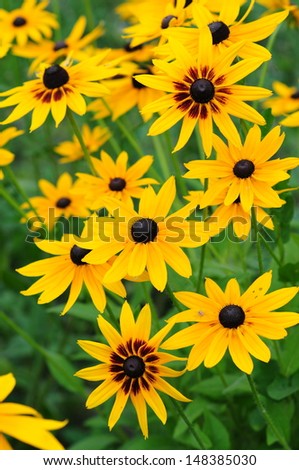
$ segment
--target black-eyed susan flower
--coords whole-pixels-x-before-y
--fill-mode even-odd
[[[8,150],[3,148],[9,141],[18,136],[23,134],[25,132],[14,127],[9,127],[0,133],[0,167],[9,165],[13,160],[14,160],[15,156],[12,152]],[[3,173],[1,169],[0,170],[0,180],[3,179]]]
[[[70,65],[66,61],[61,64],[55,64],[45,67],[37,79],[27,81],[23,85],[4,92],[0,93],[0,97],[6,97],[0,104],[0,108],[16,106],[12,113],[0,124],[8,124],[17,120],[29,113],[33,110],[30,132],[42,126],[51,110],[56,128],[64,118],[68,108],[69,108],[77,114],[82,115],[86,114],[86,103],[82,95],[90,97],[99,97],[108,92],[107,88],[98,81],[113,76],[116,70],[100,63],[108,52],[103,53],[74,65]]]
[[[91,356],[101,363],[78,371],[75,375],[81,378],[92,381],[103,381],[90,394],[86,403],[87,408],[93,408],[99,406],[115,395],[115,400],[108,421],[110,431],[120,418],[129,398],[135,408],[140,428],[145,438],[148,437],[147,405],[151,408],[164,425],[167,419],[167,411],[163,402],[157,391],[167,394],[176,400],[186,402],[190,401],[163,378],[180,376],[183,372],[174,370],[166,366],[166,363],[182,359],[170,354],[158,351],[161,342],[170,330],[171,325],[167,325],[150,338],[151,324],[151,313],[148,305],[143,306],[136,320],[129,305],[126,301],[122,308],[120,318],[120,333],[112,327],[110,323],[100,316],[98,318],[99,327],[108,344],[84,340],[78,341],[80,347]]]
[[[110,94],[105,97],[105,102],[101,99],[94,100],[88,105],[88,110],[93,112],[96,119],[104,117],[111,113],[113,122],[136,106],[139,111],[146,105],[165,95],[163,91],[153,89],[142,84],[136,80],[136,76],[146,73],[149,74],[154,74],[154,67],[150,64],[146,65],[128,61],[121,65],[121,73],[112,79],[104,81],[104,85],[110,90]],[[142,117],[145,122],[152,118],[153,112],[142,113]]]
[[[185,8],[185,0],[177,0],[176,2],[170,1],[158,1],[149,3],[147,2],[141,2],[135,5],[134,12],[134,24],[123,29],[124,37],[130,39],[132,47],[157,39],[161,39],[163,36],[163,31],[168,28],[175,27],[183,24],[188,17],[188,9]]]
[[[282,125],[288,127],[298,127],[299,125],[299,111],[296,111],[283,119],[280,123]]]
[[[266,121],[259,113],[245,102],[269,96],[271,92],[263,88],[253,86],[237,85],[236,83],[259,67],[262,63],[262,59],[245,59],[231,65],[243,43],[237,43],[227,48],[220,54],[213,53],[212,35],[209,28],[203,28],[199,38],[199,49],[196,55],[192,54],[175,39],[169,40],[169,44],[176,58],[173,62],[169,63],[159,59],[152,61],[161,73],[154,76],[146,75],[140,75],[135,78],[145,85],[168,92],[167,95],[144,107],[143,112],[155,111],[162,114],[149,128],[149,135],[161,134],[182,120],[182,125],[178,141],[173,151],[181,149],[188,141],[196,125],[198,125],[205,153],[210,156],[212,148],[213,121],[227,139],[237,146],[240,144],[240,137],[236,127],[230,115],[263,125]]]
[[[8,42],[16,41],[18,45],[25,46],[29,38],[30,39],[36,42],[40,42],[44,36],[48,38],[52,36],[52,29],[58,28],[58,23],[54,14],[45,10],[48,5],[48,1],[24,0],[23,4],[20,7],[10,11],[4,9],[0,9],[0,20],[1,36]]]
[[[73,183],[72,178],[69,173],[65,172],[58,178],[56,185],[45,179],[39,180],[38,185],[44,196],[36,196],[29,198],[30,204],[35,209],[34,213],[31,208],[27,214],[27,221],[32,217],[36,224],[36,214],[39,216],[40,222],[51,229],[52,229],[57,221],[62,217],[68,218],[72,217],[80,217],[85,218],[89,216],[90,212],[85,201],[83,192],[77,191],[77,182]],[[27,201],[22,207],[25,209],[29,209]]]
[[[114,198],[106,198],[105,206],[113,217],[100,218],[102,217],[89,218],[89,223],[93,226],[94,240],[85,244],[79,245],[84,248],[93,250],[83,260],[92,263],[101,263],[119,253],[112,266],[105,276],[105,282],[114,282],[123,278],[127,275],[134,277],[141,275],[147,269],[150,282],[158,291],[163,291],[167,282],[167,274],[166,263],[182,277],[190,277],[192,273],[190,260],[180,247],[196,247],[205,244],[209,239],[211,235],[202,222],[190,221],[186,220],[189,214],[185,207],[173,213],[168,215],[176,195],[175,182],[174,177],[170,177],[163,185],[157,195],[151,185],[144,189],[140,199],[138,212],[125,203]]]
[[[86,17],[80,16],[74,25],[69,35],[62,39],[56,41],[44,39],[37,44],[33,43],[27,43],[25,47],[17,46],[13,47],[13,54],[17,56],[32,59],[34,59],[29,68],[29,74],[33,73],[39,66],[43,62],[51,64],[57,62],[60,58],[64,58],[71,55],[72,59],[78,61],[84,60],[87,56],[81,51],[103,34],[103,28],[100,26],[96,26],[92,31],[85,35],[84,34],[86,27]]]
[[[63,446],[51,432],[63,428],[67,423],[67,421],[58,421],[44,418],[33,408],[22,404],[4,401],[13,390],[16,384],[16,379],[12,373],[8,373],[0,376],[0,450],[12,450],[12,446],[6,436],[11,437],[38,449],[47,450],[64,450]]]
[[[271,108],[271,111],[274,116],[278,116],[295,111],[299,109],[299,89],[294,86],[290,87],[279,81],[275,81],[272,85],[274,92],[275,90],[276,95],[264,101],[263,106],[266,108]]]
[[[189,171],[184,176],[188,178],[217,178],[217,181],[211,184],[203,196],[201,202],[201,208],[210,205],[214,205],[215,201],[222,192],[226,189],[226,195],[224,201],[224,205],[230,205],[240,198],[240,203],[245,211],[249,211],[253,205],[255,197],[259,200],[263,207],[280,207],[283,203],[278,194],[272,187],[279,182],[287,179],[291,176],[286,171],[299,166],[299,159],[294,157],[270,159],[280,148],[284,139],[284,133],[280,133],[280,126],[275,126],[262,140],[260,128],[255,125],[248,132],[244,143],[237,146],[230,142],[226,145],[218,136],[214,135],[213,142],[217,155],[216,160],[203,161],[195,160],[185,164]]]
[[[108,128],[100,126],[95,126],[94,128],[90,128],[87,124],[83,124],[81,131],[81,134],[86,147],[90,155],[99,150],[100,147],[110,138],[111,134]],[[54,148],[54,151],[61,156],[59,163],[67,163],[71,162],[76,161],[83,158],[84,156],[82,148],[75,134],[72,141],[66,141],[62,142]]]
[[[292,287],[284,288],[268,293],[272,278],[271,270],[257,278],[245,292],[241,294],[239,285],[235,278],[228,282],[224,291],[211,279],[207,278],[205,284],[207,296],[190,292],[178,292],[173,295],[188,309],[170,318],[170,322],[195,322],[194,324],[176,333],[160,346],[164,349],[180,348],[192,345],[187,365],[188,371],[196,368],[203,362],[205,366],[209,368],[215,366],[223,357],[227,348],[235,365],[247,374],[251,374],[253,367],[253,362],[250,355],[264,362],[269,362],[271,355],[270,349],[259,337],[275,340],[282,339],[287,335],[286,328],[299,324],[299,317],[298,313],[275,311],[285,305],[298,293],[299,287]]]
[[[132,198],[140,198],[144,189],[143,186],[151,184],[157,184],[156,180],[152,178],[143,178],[143,176],[153,163],[153,157],[149,155],[142,157],[134,164],[128,167],[128,154],[125,150],[120,153],[115,162],[108,153],[102,150],[101,153],[101,159],[95,158],[91,158],[97,176],[83,173],[77,173],[78,178],[77,183],[78,192],[85,195],[86,203],[89,208],[93,210],[98,210],[104,207],[104,197],[109,196],[121,200],[128,204],[133,208],[133,202]]]
[[[299,6],[290,0],[256,0],[256,2],[266,7],[269,12],[283,9],[288,11],[289,13],[289,22],[291,26],[299,26]]]
[[[179,27],[174,30],[169,29],[164,33],[167,38],[173,37],[184,45],[192,54],[197,52],[198,42],[198,38],[201,33],[202,28],[208,26],[212,34],[214,50],[219,53],[231,45],[244,40],[243,47],[239,49],[238,56],[245,58],[259,57],[264,60],[269,60],[271,56],[270,52],[264,47],[255,43],[269,37],[281,22],[283,22],[288,15],[288,11],[284,11],[272,14],[249,22],[245,22],[248,15],[254,5],[254,1],[251,1],[245,14],[238,20],[240,9],[240,2],[234,1],[227,3],[223,1],[218,15],[213,14],[209,9],[209,5],[203,5],[199,3],[193,3],[192,14],[193,12],[193,23],[195,23],[196,28]]]
[[[220,232],[228,227],[229,224],[232,224],[235,236],[243,240],[248,237],[251,229],[251,225],[252,211],[245,211],[240,203],[240,199],[239,197],[232,203],[226,206],[224,202],[226,195],[225,189],[214,201],[214,203],[217,207],[206,220],[207,225],[211,226],[213,225],[218,227]],[[274,230],[274,225],[271,217],[263,208],[263,203],[256,198],[254,198],[253,205],[253,209],[257,222],[270,230]],[[194,208],[200,207],[201,202],[205,191],[190,191],[188,196],[185,197]],[[281,200],[282,206],[286,201]]]
[[[21,268],[17,269],[18,273],[25,276],[36,277],[42,277],[33,284],[27,289],[20,292],[26,296],[39,294],[38,303],[41,304],[49,303],[64,293],[70,287],[68,299],[60,315],[66,314],[74,304],[79,296],[83,286],[85,285],[95,306],[100,312],[104,311],[106,304],[106,296],[104,287],[122,297],[125,297],[126,293],[124,286],[118,281],[110,283],[105,283],[102,279],[111,266],[109,263],[105,263],[94,265],[83,261],[83,259],[89,251],[78,246],[78,243],[91,238],[92,236],[88,231],[88,225],[83,230],[80,237],[70,234],[64,234],[61,241],[49,240],[35,240],[36,246],[43,251],[55,256],[33,262],[28,265]]]

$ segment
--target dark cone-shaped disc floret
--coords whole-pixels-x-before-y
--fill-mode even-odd
[[[173,15],[168,15],[162,19],[161,26],[162,29],[166,29],[168,28],[170,23],[172,19],[177,19],[177,17]]]
[[[56,42],[53,48],[54,51],[57,51],[62,49],[67,48],[69,47],[67,43],[63,40],[61,40]]]
[[[213,99],[215,93],[215,89],[213,83],[205,78],[200,78],[202,79],[198,79],[193,82],[190,88],[190,93],[192,98],[195,102],[203,104],[208,102]]]
[[[156,222],[152,219],[147,218],[143,218],[138,220],[132,225],[131,230],[131,234],[134,241],[138,243],[146,243],[154,241],[158,233],[158,226]]]
[[[16,17],[13,22],[13,26],[18,27],[24,26],[27,22],[27,20],[25,18],[21,17]]]
[[[236,163],[233,169],[233,171],[234,175],[238,177],[238,178],[245,179],[249,177],[254,173],[255,167],[254,163],[250,160],[246,159],[242,159]]]
[[[138,356],[131,356],[126,359],[125,360],[123,364],[123,369],[126,375],[132,378],[138,378],[142,376],[145,370],[145,365],[143,359]]]
[[[76,245],[74,245],[71,250],[70,253],[70,257],[73,263],[77,265],[81,265],[88,264],[85,262],[81,260],[91,251],[91,250],[79,247]]]
[[[233,305],[228,305],[223,308],[222,309],[219,314],[219,320],[222,326],[226,328],[236,328],[244,323],[245,318],[245,314],[243,310],[240,306],[231,304]]]
[[[43,77],[43,82],[45,86],[49,89],[53,89],[58,88],[64,85],[69,81],[69,77],[68,73],[64,68],[57,64],[55,64],[45,69]]]
[[[110,190],[115,191],[122,191],[126,186],[126,182],[123,178],[117,177],[110,180],[109,186]]]
[[[58,208],[64,208],[68,207],[71,203],[71,199],[70,199],[66,197],[63,197],[58,200],[57,199],[56,206]]]
[[[212,41],[214,45],[220,43],[229,37],[230,33],[230,29],[229,28],[226,24],[221,21],[217,21],[209,24],[208,26],[212,34]]]

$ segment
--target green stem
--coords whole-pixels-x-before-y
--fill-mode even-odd
[[[262,251],[260,242],[260,238],[259,234],[257,221],[255,211],[253,206],[251,213],[252,223],[253,226],[256,239],[257,249],[257,253],[259,268],[260,274],[263,274],[264,270],[262,255]]]
[[[206,248],[207,244],[204,244],[201,248],[201,252],[199,269],[196,287],[196,292],[199,292],[201,288],[201,285],[203,281],[203,275],[204,267],[206,252]]]
[[[196,432],[192,424],[186,415],[181,405],[181,404],[171,397],[172,402],[176,410],[187,426],[190,432],[194,438],[198,445],[198,450],[205,450],[205,445],[201,438]]]
[[[158,313],[154,303],[150,294],[151,283],[149,286],[147,282],[142,282],[142,287],[144,292],[145,298],[150,307],[152,314],[153,323],[156,331],[158,331],[159,327],[158,320]]]
[[[268,69],[270,61],[266,61],[261,68],[261,73],[260,78],[258,84],[259,87],[262,87],[264,84]],[[274,46],[275,41],[279,30],[279,26],[278,25],[276,29],[271,35],[267,43],[266,49],[270,52],[271,52]]]
[[[171,174],[171,173],[166,157],[165,159],[165,154],[162,143],[160,137],[161,136],[152,136],[152,140],[155,148],[155,152],[156,152],[163,177],[164,180],[168,179]]]
[[[275,261],[278,265],[279,266],[281,266],[281,263],[279,259],[271,248],[270,249],[269,243],[268,243],[262,238],[261,237],[264,246],[267,250],[271,256]]]
[[[78,140],[84,155],[84,157],[93,175],[97,175],[96,171],[93,165],[90,154],[86,146],[82,136],[81,132],[73,115],[73,113],[68,107],[67,112],[67,116],[75,134]]]
[[[47,354],[45,350],[26,332],[20,327],[10,318],[2,311],[0,311],[0,319],[2,320],[13,330],[27,342],[30,346],[41,354],[46,358]]]
[[[269,426],[281,445],[285,450],[291,450],[291,449],[287,442],[285,438],[280,432],[277,428],[264,405],[258,392],[254,381],[251,375],[247,374],[246,374],[252,393],[255,401],[260,412],[268,426]]]
[[[5,189],[2,184],[0,187],[0,193],[3,197],[20,215],[26,219],[27,217],[27,215],[25,211],[23,211],[19,205],[10,195]]]
[[[172,290],[168,283],[167,282],[166,289],[166,290],[169,296],[173,303],[180,312],[182,310],[181,306],[179,302],[174,295]]]
[[[88,29],[91,31],[95,26],[93,10],[91,4],[90,0],[86,0],[84,1],[85,9],[85,13],[87,20]]]
[[[5,170],[6,174],[12,183],[15,187],[17,191],[28,205],[29,207],[33,212],[41,223],[43,224],[44,222],[38,213],[36,209],[32,204],[29,197],[28,197],[26,193],[20,185],[11,168],[6,166]],[[27,219],[27,215],[26,213],[26,217]]]

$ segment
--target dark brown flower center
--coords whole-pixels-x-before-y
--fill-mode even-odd
[[[233,305],[228,305],[223,308],[222,309],[219,314],[219,320],[222,326],[226,328],[236,328],[244,323],[245,318],[245,314],[243,310],[240,306],[232,304]]]
[[[162,29],[166,29],[168,28],[170,23],[172,19],[177,19],[177,17],[173,15],[168,15],[162,19],[161,26]]]
[[[68,48],[68,44],[63,40],[59,41],[57,41],[54,45],[53,50],[56,51],[66,48]]]
[[[63,197],[59,199],[56,203],[56,207],[59,208],[64,208],[68,207],[71,203],[71,199],[70,199],[66,197]]]
[[[145,88],[146,86],[139,82],[133,77],[132,78],[132,84],[134,88],[139,89]],[[137,76],[143,74],[152,74],[149,68],[145,68],[143,71],[135,73],[134,76]]]
[[[18,27],[24,26],[27,22],[27,20],[25,18],[21,17],[16,17],[13,22],[13,26]]]
[[[111,180],[109,184],[109,188],[113,191],[122,191],[126,186],[126,181],[122,178],[117,177],[112,179]]]
[[[126,52],[133,52],[137,50],[140,50],[144,47],[143,44],[142,44],[135,46],[132,47],[130,42],[129,42],[123,47]]]
[[[205,78],[200,78],[202,79],[198,79],[193,82],[190,88],[190,92],[191,96],[195,102],[203,104],[203,103],[207,103],[214,98],[215,90],[213,83]]]
[[[81,260],[92,250],[82,248],[77,246],[78,245],[74,245],[71,250],[70,253],[70,257],[73,263],[77,265],[81,265],[88,264],[85,262]]]
[[[238,178],[245,179],[249,177],[254,173],[255,167],[254,163],[250,160],[246,159],[242,159],[236,163],[233,169],[233,172]]]
[[[146,243],[154,241],[157,236],[158,232],[158,226],[156,222],[152,219],[147,218],[143,218],[138,220],[132,225],[131,230],[131,234],[134,241],[138,243]]]
[[[127,358],[126,358],[123,364],[123,369],[126,375],[132,378],[138,378],[142,376],[145,370],[145,364],[143,360],[143,359],[138,356],[131,356]]]
[[[228,26],[224,23],[221,21],[217,21],[209,24],[208,26],[212,34],[212,41],[214,45],[218,44],[228,38],[230,34],[230,30]]]
[[[298,90],[292,94],[291,97],[293,99],[299,99],[299,90]]]
[[[43,77],[43,82],[45,86],[49,89],[53,89],[58,88],[64,85],[69,81],[69,77],[68,73],[64,68],[57,64],[55,64],[45,69]]]

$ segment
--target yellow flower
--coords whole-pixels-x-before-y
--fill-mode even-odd
[[[75,375],[86,380],[103,382],[89,394],[86,404],[87,408],[93,408],[99,406],[115,394],[115,401],[110,414],[108,422],[110,431],[120,418],[129,398],[136,411],[140,428],[145,438],[148,438],[147,405],[151,408],[164,425],[167,419],[167,412],[164,404],[157,391],[160,391],[179,401],[188,402],[189,400],[166,381],[162,377],[177,377],[183,374],[164,365],[165,363],[183,359],[159,351],[159,345],[169,331],[172,325],[167,325],[150,338],[151,322],[151,312],[147,304],[142,308],[136,321],[129,305],[126,301],[121,309],[120,324],[121,335],[102,317],[98,316],[98,325],[109,345],[92,341],[82,340],[78,341],[79,346],[86,352],[102,363],[78,371]]]
[[[114,282],[123,278],[127,275],[134,277],[139,276],[147,269],[150,281],[157,290],[163,291],[167,282],[167,274],[166,263],[182,277],[190,277],[192,273],[189,259],[180,247],[195,247],[205,244],[209,239],[212,233],[205,231],[204,223],[185,220],[189,214],[185,207],[171,214],[167,215],[174,201],[176,194],[174,177],[170,177],[156,194],[151,186],[144,189],[140,199],[139,210],[135,210],[123,202],[113,198],[106,198],[105,206],[113,216],[104,218],[98,217],[92,218],[88,221],[93,227],[91,232],[95,234],[94,240],[80,245],[84,248],[93,250],[83,259],[90,263],[101,263],[120,252],[104,279],[107,282]]]
[[[97,151],[111,136],[111,134],[108,128],[99,126],[95,126],[92,130],[87,124],[83,124],[81,131],[82,138],[88,150],[90,155]],[[75,134],[72,141],[66,141],[62,142],[54,148],[55,152],[62,156],[59,161],[59,163],[67,163],[82,159],[84,155],[80,144]]]
[[[52,435],[50,431],[60,429],[67,424],[67,420],[63,421],[58,421],[45,419],[34,409],[28,406],[16,403],[8,402],[3,402],[14,388],[16,383],[15,378],[11,372],[7,374],[0,376],[0,450],[12,450],[11,445],[4,435],[7,435],[36,448],[44,450],[63,450],[62,444]]]
[[[239,198],[244,211],[248,212],[253,205],[255,197],[263,207],[280,207],[284,203],[272,187],[279,182],[287,179],[291,176],[286,171],[299,166],[299,158],[292,157],[280,159],[270,159],[280,148],[284,139],[284,133],[280,134],[280,126],[276,126],[261,140],[261,129],[255,125],[249,130],[244,143],[237,146],[230,142],[226,145],[218,136],[214,135],[213,144],[217,154],[217,159],[207,161],[195,160],[185,164],[189,171],[184,176],[188,178],[211,178],[215,181],[210,184],[201,201],[201,208],[214,204],[219,195],[225,190],[226,194],[223,204],[228,205],[233,203]]]
[[[299,111],[298,111],[291,114],[285,118],[280,122],[281,125],[289,127],[298,127],[299,125]]]
[[[170,318],[169,322],[195,322],[194,324],[180,331],[161,344],[161,348],[166,349],[180,348],[193,345],[188,360],[187,369],[192,370],[196,368],[203,362],[205,366],[209,368],[215,366],[221,360],[228,349],[232,359],[236,366],[247,374],[251,373],[253,369],[253,362],[249,354],[264,362],[268,362],[271,356],[270,349],[258,336],[275,340],[284,338],[287,334],[285,328],[299,324],[299,314],[291,312],[281,312],[276,310],[288,303],[298,293],[299,287],[282,288],[267,294],[271,284],[272,272],[270,271],[258,277],[242,295],[237,280],[232,278],[227,284],[224,292],[212,279],[207,278],[205,284],[207,296],[190,292],[178,292],[173,295],[188,309]]]
[[[36,261],[16,270],[21,275],[34,277],[41,276],[41,278],[35,282],[26,290],[20,292],[25,296],[39,294],[38,303],[43,304],[51,302],[62,294],[70,287],[68,299],[61,313],[62,316],[69,311],[76,301],[82,289],[83,285],[85,285],[95,306],[100,312],[104,311],[106,304],[106,298],[104,287],[122,297],[125,297],[126,293],[125,289],[121,282],[117,282],[107,283],[103,281],[104,276],[111,266],[109,263],[104,263],[95,265],[81,261],[89,251],[78,246],[78,243],[87,240],[90,236],[87,225],[83,231],[80,237],[70,234],[65,234],[61,241],[47,240],[36,240],[36,246],[43,251],[52,255],[53,257]]]
[[[153,163],[153,157],[149,155],[142,157],[133,165],[127,168],[128,158],[127,152],[122,151],[114,162],[107,152],[101,150],[101,159],[90,157],[97,176],[81,173],[77,173],[78,178],[77,183],[78,193],[85,193],[86,203],[91,210],[98,210],[104,207],[104,197],[109,196],[121,200],[128,204],[133,208],[133,202],[132,198],[140,198],[142,194],[143,190],[142,186],[150,184],[157,184],[156,180],[152,178],[141,178]]]
[[[73,183],[70,175],[66,172],[59,176],[56,186],[50,182],[44,179],[39,180],[39,187],[44,196],[37,196],[29,198],[31,204],[38,215],[41,223],[48,227],[51,231],[57,221],[62,217],[68,218],[72,217],[80,217],[84,218],[89,216],[90,214],[84,199],[84,195],[82,191],[76,192],[77,182]],[[29,223],[32,216],[35,225],[37,223],[35,211],[34,213],[31,209],[27,214],[27,219]],[[27,210],[29,207],[28,203],[25,203],[21,206]]]
[[[0,166],[6,166],[8,165],[14,160],[15,156],[13,153],[3,148],[9,141],[18,136],[23,134],[25,132],[21,130],[19,130],[15,127],[9,127],[0,133]],[[4,176],[2,171],[0,168],[0,181]]]
[[[10,115],[0,124],[7,124],[17,120],[29,113],[33,110],[30,132],[43,125],[50,111],[57,127],[64,118],[68,108],[80,115],[86,114],[86,103],[82,95],[90,97],[99,97],[108,92],[107,88],[97,81],[113,76],[116,70],[100,64],[107,52],[96,56],[81,62],[74,65],[70,65],[66,63],[50,65],[40,74],[39,78],[25,82],[23,85],[4,92],[0,93],[0,97],[8,97],[0,103],[0,108],[17,105]]]
[[[257,2],[265,7],[270,11],[283,9],[288,11],[290,13],[289,18],[289,19],[291,26],[299,26],[299,7],[295,4],[290,1],[292,0],[257,0]]]
[[[152,62],[161,72],[158,76],[140,75],[135,79],[150,87],[168,92],[167,95],[144,107],[143,112],[155,111],[163,113],[152,125],[149,130],[149,135],[155,135],[163,133],[181,120],[183,121],[178,141],[173,151],[183,148],[188,141],[196,125],[198,125],[205,153],[210,156],[212,148],[213,121],[226,138],[236,146],[240,145],[240,137],[236,127],[230,116],[231,115],[263,125],[266,121],[257,111],[244,102],[257,99],[271,95],[270,91],[259,87],[234,84],[262,65],[262,59],[245,59],[231,65],[244,43],[238,43],[226,48],[219,55],[213,52],[212,36],[208,27],[202,29],[199,39],[199,49],[196,55],[190,54],[188,50],[178,42],[173,39],[168,42],[177,59],[170,63],[157,59]]]
[[[223,2],[218,15],[212,14],[209,10],[209,5],[204,6],[198,3],[193,3],[193,21],[197,27],[186,28],[185,26],[167,30],[164,35],[168,38],[173,38],[180,42],[188,49],[191,54],[197,54],[197,49],[198,39],[202,32],[202,28],[208,26],[212,34],[214,51],[220,53],[226,48],[234,44],[244,41],[242,46],[238,51],[238,56],[245,58],[260,58],[263,60],[269,60],[271,56],[270,52],[264,47],[255,43],[269,37],[280,23],[284,21],[288,15],[288,11],[281,12],[269,15],[250,22],[244,22],[255,3],[251,1],[247,10],[241,19],[237,20],[240,12],[240,6],[238,2],[234,1],[232,2]]]
[[[24,0],[23,4],[20,7],[9,12],[3,9],[0,9],[0,25],[1,35],[5,42],[11,42],[15,39],[18,45],[25,46],[29,38],[36,42],[40,42],[43,36],[48,38],[52,36],[52,29],[58,27],[58,23],[54,14],[46,11],[45,10],[49,2],[47,1],[42,1],[38,3],[34,0]]]
[[[278,81],[274,81],[272,86],[277,96],[268,99],[264,101],[263,106],[266,108],[271,108],[272,116],[277,116],[281,115],[298,110],[299,108],[299,89],[295,87],[289,87],[283,83]]]
[[[103,34],[103,28],[99,25],[91,31],[91,32],[84,36],[84,32],[86,27],[86,19],[84,16],[80,16],[73,27],[69,35],[64,39],[56,41],[50,40],[42,40],[37,44],[31,43],[27,43],[25,47],[15,46],[12,51],[14,55],[31,59],[34,59],[29,68],[29,73],[32,74],[39,66],[43,62],[52,64],[62,57],[66,57],[71,55],[72,59],[78,61],[85,59],[85,53],[81,52],[84,48]]]

